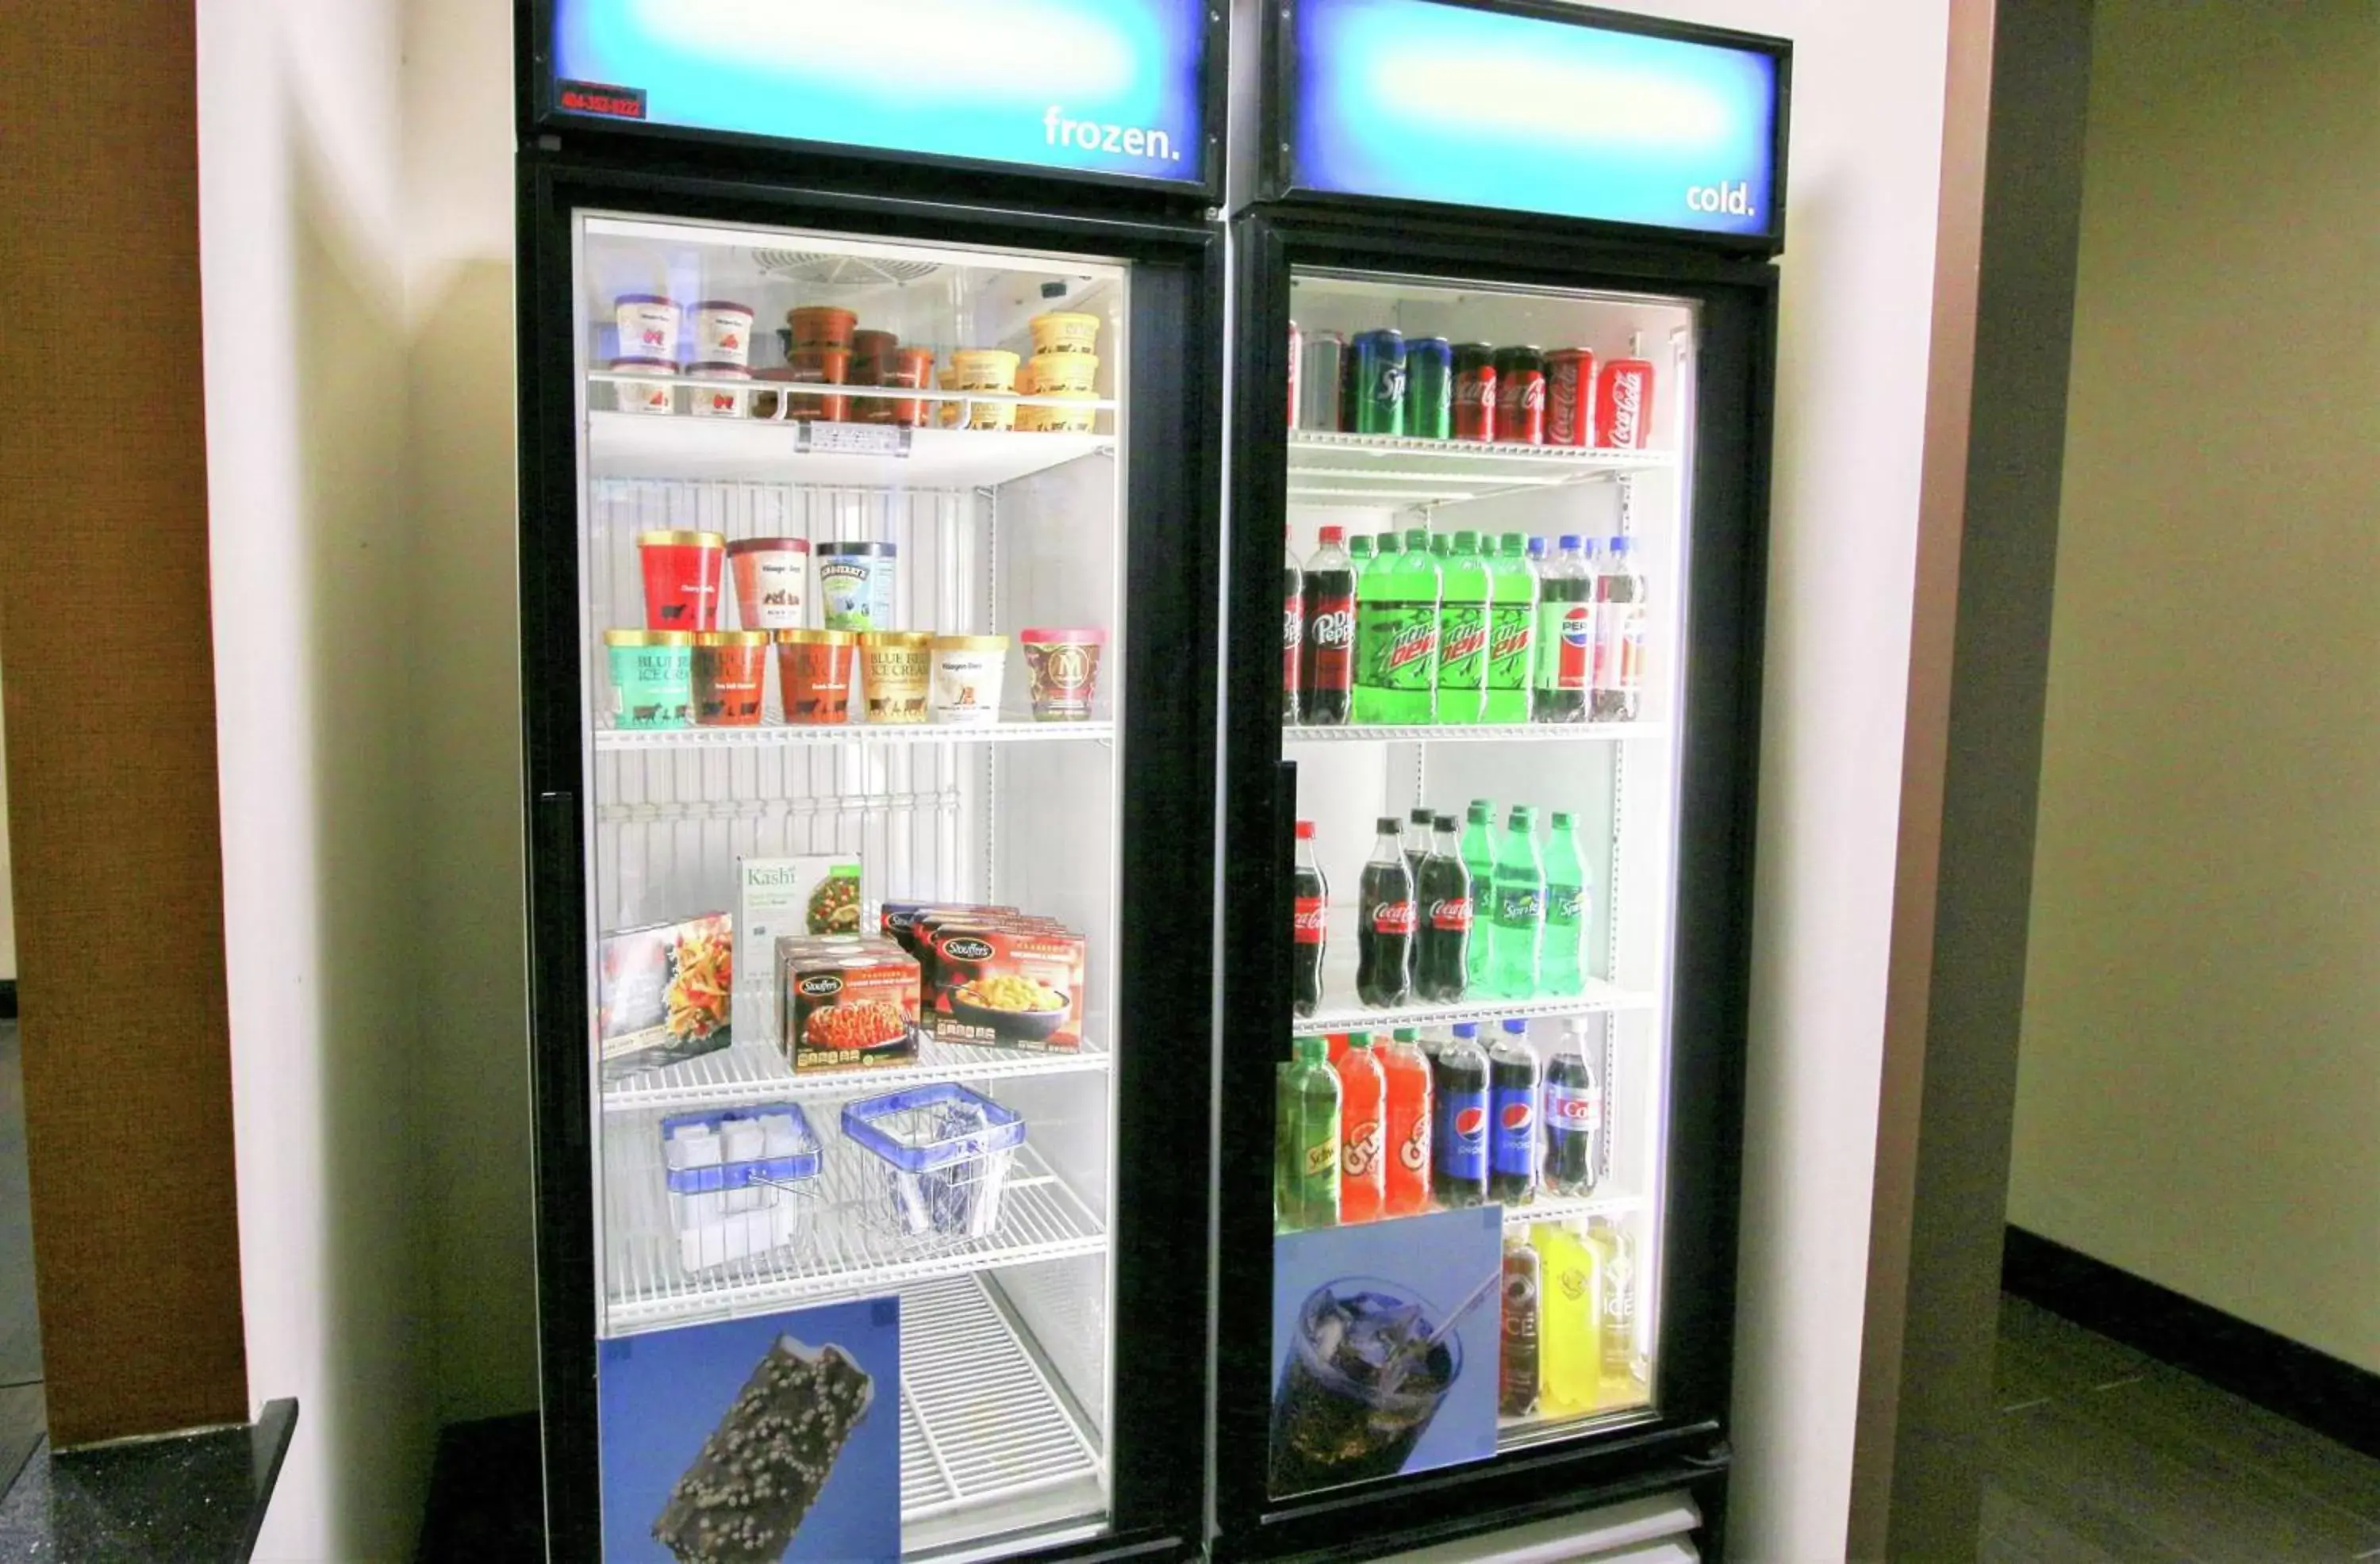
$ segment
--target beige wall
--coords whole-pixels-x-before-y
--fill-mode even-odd
[[[2303,0],[2285,6],[2098,0],[2075,348],[2010,1220],[2367,1369],[2380,1364],[2380,230],[2371,212],[2380,153],[2380,14],[2368,0]]]
[[[14,980],[17,976],[11,869],[9,851],[5,738],[5,721],[0,720],[0,980]],[[5,701],[0,701],[0,709],[5,709]]]

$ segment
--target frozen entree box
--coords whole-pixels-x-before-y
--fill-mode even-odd
[[[938,1041],[1070,1052],[1082,1047],[1086,943],[1081,936],[1048,919],[954,917],[931,923],[926,976],[929,1024]]]
[[[596,1030],[601,1077],[608,1081],[695,1058],[730,1045],[734,984],[733,918],[721,913],[611,933],[599,940],[599,984]]]
[[[871,1068],[917,1059],[921,976],[918,961],[892,941],[871,936],[782,936],[776,943],[775,964],[779,976],[783,1051],[796,1073]]]
[[[862,933],[861,861],[851,856],[810,855],[783,857],[744,856],[737,859],[737,927],[749,949],[765,956],[776,951],[778,939],[786,936],[856,935]],[[773,961],[756,958],[739,980],[739,1007],[747,1016],[747,1042],[765,1042],[782,1012]]]

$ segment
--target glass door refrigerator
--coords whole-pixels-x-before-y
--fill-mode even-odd
[[[1221,279],[1208,83],[1220,33],[1201,5],[887,3],[844,9],[556,0],[526,9],[520,191],[521,559],[546,1517],[552,1559],[1092,1558],[1175,1550],[1199,1536],[1204,1400],[1200,1273],[1180,1240],[1208,1222],[1210,875],[1204,843],[1214,821],[1215,679],[1217,586]],[[1092,79],[1052,86],[1040,63],[1090,59]]]
[[[1255,80],[1236,189],[1226,799],[1228,880],[1220,1198],[1217,1553],[1360,1557],[1488,1532],[1637,1498],[1625,1536],[1715,1556],[1726,1468],[1772,327],[1787,46],[1554,6],[1444,0],[1291,0],[1249,18],[1242,64]]]

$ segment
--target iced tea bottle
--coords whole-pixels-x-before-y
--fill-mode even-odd
[[[1532,1230],[1532,1242],[1539,1255],[1541,1271],[1539,1316],[1540,1412],[1547,1417],[1572,1417],[1593,1412],[1600,1401],[1603,1361],[1600,1324],[1602,1314],[1600,1261],[1597,1251],[1568,1225],[1540,1224]]]
[[[1385,1196],[1384,1136],[1385,1082],[1382,1063],[1374,1053],[1371,1035],[1359,1032],[1346,1036],[1344,1049],[1334,1061],[1340,1094],[1340,1220],[1351,1224],[1377,1220],[1382,1215]]]
[[[1277,1081],[1276,1218],[1281,1229],[1297,1230],[1337,1225],[1340,1214],[1339,1142],[1341,1087],[1328,1062],[1328,1044],[1322,1037],[1295,1038],[1293,1061],[1281,1066]]]
[[[1383,1133],[1381,1159],[1384,1170],[1384,1210],[1391,1218],[1427,1212],[1431,1206],[1431,1074],[1429,1061],[1417,1045],[1415,1030],[1402,1027],[1374,1048],[1384,1081]]]

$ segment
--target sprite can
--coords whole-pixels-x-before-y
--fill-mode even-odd
[[[1443,337],[1416,337],[1406,341],[1407,394],[1403,432],[1410,438],[1449,441],[1453,435],[1454,346]]]
[[[1345,358],[1346,390],[1344,412],[1348,432],[1368,435],[1402,436],[1406,432],[1405,415],[1408,398],[1408,359],[1404,337],[1397,330],[1382,329],[1358,334],[1350,341]]]

